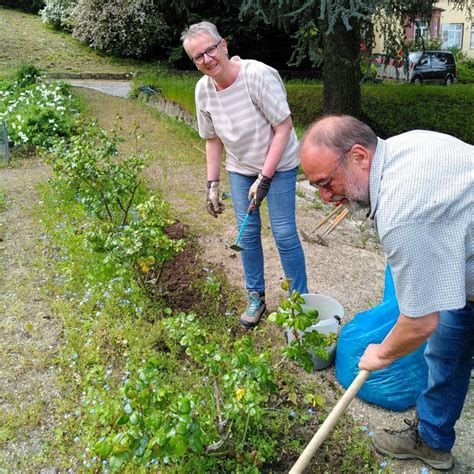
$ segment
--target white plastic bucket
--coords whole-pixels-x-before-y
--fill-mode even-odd
[[[319,315],[319,322],[306,329],[306,332],[311,332],[315,330],[322,334],[327,335],[331,333],[339,334],[340,321],[343,319],[345,312],[343,306],[336,300],[329,296],[321,294],[301,294],[306,303],[302,305],[304,311],[311,309],[317,310]],[[314,355],[312,357],[315,370],[325,369],[334,362],[336,351],[336,342],[330,346],[326,348],[329,354],[328,360],[320,358]],[[286,330],[287,339],[289,344],[295,338],[291,330]]]

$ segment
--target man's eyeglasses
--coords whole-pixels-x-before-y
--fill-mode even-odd
[[[324,187],[324,188],[328,188],[330,187],[332,182],[339,167],[345,159],[346,157],[346,153],[348,152],[343,152],[340,156],[338,160],[337,164],[333,171],[329,177],[319,181],[310,183],[313,187],[319,188]]]
[[[204,55],[208,55],[207,56],[212,58],[216,56],[218,49],[219,44],[221,43],[222,39],[219,42],[214,45],[209,46],[206,50],[199,54],[191,58],[195,64],[199,65],[203,64],[204,60]]]

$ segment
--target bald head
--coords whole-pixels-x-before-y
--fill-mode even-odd
[[[353,117],[345,115],[341,116],[325,116],[313,123],[304,135],[300,149],[301,165],[310,182],[319,187],[321,197],[327,201],[334,201],[351,202],[363,207],[367,207],[369,203],[368,179],[369,179],[371,161],[377,146],[377,137],[370,127]]]
[[[375,151],[377,143],[377,137],[370,127],[352,116],[344,115],[331,115],[322,117],[313,123],[304,135],[302,142],[302,149],[306,146],[312,146],[323,147],[332,150],[339,155],[347,152],[354,144],[358,144]]]

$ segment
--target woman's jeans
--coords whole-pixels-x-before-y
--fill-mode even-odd
[[[418,427],[419,433],[429,447],[444,451],[449,451],[455,443],[454,425],[460,416],[469,386],[474,354],[474,302],[468,302],[465,307],[459,310],[440,312],[439,326],[429,339],[425,352],[425,357],[429,370],[427,387],[420,396],[417,402],[417,414],[420,421]]]
[[[272,231],[279,253],[285,275],[290,281],[290,288],[301,293],[307,293],[307,281],[304,255],[300,240],[297,233],[295,217],[295,198],[297,167],[291,171],[275,172],[266,199],[267,200]],[[264,259],[261,238],[261,228],[260,207],[249,218],[239,245],[244,249],[241,253],[247,291],[256,291],[261,294],[265,291],[264,268]],[[235,215],[239,230],[249,205],[248,194],[249,189],[258,176],[247,176],[233,172],[229,172],[230,183]]]

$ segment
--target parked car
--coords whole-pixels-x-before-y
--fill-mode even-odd
[[[448,51],[417,51],[409,53],[409,63],[407,71],[402,60],[397,58],[391,58],[385,55],[379,55],[377,62],[373,62],[377,67],[376,80],[393,80],[406,81],[417,84],[426,83],[430,83],[452,85],[456,80],[456,68],[455,59],[453,53]]]

